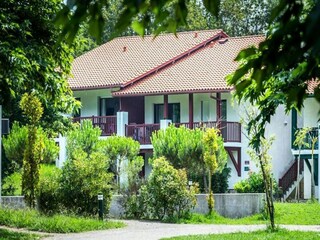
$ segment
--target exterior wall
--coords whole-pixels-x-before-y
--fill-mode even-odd
[[[283,175],[294,159],[291,150],[291,129],[292,127],[291,114],[285,114],[285,106],[281,106],[276,110],[276,114],[271,118],[270,124],[267,125],[266,130],[266,136],[269,137],[274,134],[275,140],[269,152],[272,157],[272,164],[273,172],[275,179],[279,179]]]
[[[306,127],[318,127],[318,121],[320,117],[319,113],[320,109],[320,106],[316,99],[312,97],[305,99],[304,107],[302,111],[303,119],[303,126]]]
[[[82,103],[81,112],[81,117],[96,116],[98,116],[98,97],[105,98],[112,98],[111,89],[100,89],[98,90],[88,90],[78,91],[74,91],[74,97],[82,99],[81,100],[81,105]]]

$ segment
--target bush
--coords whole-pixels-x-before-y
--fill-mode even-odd
[[[111,183],[113,176],[113,174],[107,172],[109,165],[108,159],[101,153],[93,153],[89,156],[82,152],[73,155],[73,160],[68,159],[62,170],[62,174],[60,182],[61,197],[61,201],[66,208],[77,214],[95,215],[98,211],[98,204],[97,195],[102,193],[104,197],[104,206],[105,212],[108,212],[111,200]]]
[[[59,191],[59,182],[61,175],[61,170],[55,166],[53,165],[41,165],[40,168],[39,175],[40,173],[39,180],[39,186],[38,206],[40,211],[46,213],[53,213],[58,211],[60,206]]]
[[[3,181],[2,191],[3,195],[8,196],[20,196],[22,191],[21,186],[22,180],[22,176],[21,172],[15,172],[10,175],[6,177]]]
[[[265,191],[264,186],[264,182],[262,174],[260,172],[258,173],[254,172],[250,172],[248,178],[241,181],[240,181],[234,185],[234,189],[239,193],[264,193]],[[278,187],[275,179],[273,177],[273,188],[274,192],[277,192]]]
[[[26,126],[20,126],[18,122],[14,122],[10,133],[7,137],[3,138],[3,145],[5,154],[8,159],[11,163],[10,164],[11,171],[14,172],[22,168],[22,164],[23,158],[26,145],[27,142],[28,130]],[[42,140],[44,145],[43,154],[43,163],[53,163],[57,159],[59,152],[59,148],[52,139],[49,139],[43,129],[39,128],[37,132],[38,139]]]
[[[147,185],[143,186],[140,192],[141,196],[140,197],[146,201],[145,203],[148,210],[146,212],[150,218],[155,218],[161,220],[165,219],[180,218],[188,214],[190,210],[196,203],[195,193],[193,187],[190,191],[187,187],[187,175],[185,169],[177,170],[163,157],[160,158],[155,159],[152,164],[152,171],[148,179]]]

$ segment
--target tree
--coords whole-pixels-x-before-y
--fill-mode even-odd
[[[43,156],[43,150],[44,146],[43,139],[39,139],[37,132],[38,125],[43,112],[43,109],[39,100],[34,94],[24,94],[21,100],[20,105],[23,112],[26,116],[29,122],[27,126],[28,130],[28,135],[24,152],[23,165],[22,188],[22,193],[28,206],[34,208],[36,204],[36,196],[38,195],[39,173],[39,164]]]
[[[0,96],[0,104],[4,106],[4,114],[12,120],[18,120],[24,124],[27,121],[21,118],[21,111],[19,104],[21,97],[24,93],[36,92],[38,97],[44,108],[41,124],[46,127],[54,128],[54,130],[63,130],[63,125],[58,124],[61,122],[68,125],[67,119],[60,114],[62,112],[71,113],[75,105],[75,101],[66,80],[69,75],[72,56],[72,49],[62,41],[58,42],[60,31],[54,24],[52,20],[56,14],[62,7],[62,1],[54,0],[17,0],[8,0],[0,2]]]
[[[184,168],[188,171],[189,178],[191,174],[198,175],[203,175],[205,188],[207,189],[207,180],[206,178],[207,174],[203,158],[203,143],[202,145],[203,131],[200,129],[196,129],[192,130],[184,127],[177,128],[173,125],[164,130],[160,130],[154,133],[153,134],[151,140],[153,147],[154,153],[154,157],[157,158],[164,156],[175,168],[180,169]]]
[[[268,153],[274,140],[274,136],[267,138],[264,136],[257,140],[257,144],[252,146],[248,151],[248,153],[253,162],[257,162],[260,168],[262,175],[264,184],[264,188],[266,195],[266,201],[267,213],[269,217],[271,229],[275,231],[275,224],[274,220],[275,212],[273,201],[273,183],[272,172],[271,157]],[[241,121],[244,127],[247,131],[247,137],[251,143],[252,139],[256,138],[257,134],[260,130],[261,122],[255,125],[251,125],[252,123],[252,119],[256,119],[259,114],[259,108],[252,106],[246,106],[244,110],[245,114],[242,118]]]
[[[102,150],[105,155],[109,158],[111,162],[111,166],[117,178],[117,186],[124,185],[122,186],[127,187],[134,183],[138,174],[141,170],[143,165],[143,161],[142,157],[138,155],[140,151],[140,144],[136,141],[131,138],[119,136],[112,136],[102,141]],[[121,175],[126,179],[120,183]]]
[[[223,138],[219,134],[219,130],[217,129],[212,128],[206,130],[203,136],[204,152],[203,157],[204,155],[204,162],[208,172],[209,180],[209,193],[208,200],[209,214],[211,214],[214,207],[214,201],[211,183],[213,182],[211,180],[213,173],[217,172],[221,172],[224,168],[227,162],[227,154],[224,148]]]
[[[256,145],[258,140],[264,135],[264,124],[270,121],[271,116],[275,114],[276,108],[281,104],[285,104],[287,111],[293,108],[300,110],[302,108],[304,100],[309,94],[308,86],[313,80],[314,91],[314,95],[319,102],[320,98],[318,82],[320,72],[319,62],[320,60],[320,54],[319,35],[314,35],[320,22],[320,16],[319,12],[320,6],[320,1],[287,1],[281,0],[280,3],[273,11],[271,19],[273,23],[270,27],[266,37],[265,41],[261,42],[258,47],[251,47],[240,52],[236,59],[241,62],[240,66],[233,75],[229,76],[228,83],[235,86],[236,94],[239,100],[247,100],[259,106],[260,112],[256,119],[251,120],[253,125],[261,120],[260,129],[257,136],[253,139],[252,144]]]

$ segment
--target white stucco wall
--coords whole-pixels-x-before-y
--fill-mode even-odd
[[[285,106],[281,106],[276,110],[276,114],[271,118],[271,122],[267,125],[266,130],[266,136],[269,137],[274,134],[275,140],[269,152],[272,157],[272,165],[274,177],[277,179],[282,176],[289,166],[294,159],[291,150],[291,130],[292,124],[291,117],[291,113],[287,114],[285,112]]]
[[[105,98],[110,98],[112,97],[111,93],[111,89],[102,89],[98,90],[88,90],[78,91],[74,91],[74,97],[79,98],[81,98],[81,105],[82,103],[81,110],[81,116],[83,117],[94,116],[92,115],[97,116],[98,114],[98,97]]]
[[[307,98],[304,103],[304,107],[302,111],[303,121],[303,126],[306,127],[316,127],[319,125],[317,124],[320,117],[319,113],[320,109],[320,105],[316,100],[315,98]]]

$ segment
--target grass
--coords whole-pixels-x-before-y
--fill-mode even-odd
[[[282,230],[282,229],[275,232],[263,231],[259,231],[247,233],[242,233],[220,234],[199,235],[189,236],[185,236],[169,238],[164,239],[177,240],[316,240],[320,239],[320,232],[310,232],[292,231]]]
[[[320,219],[319,215],[320,209],[320,203],[275,203],[275,224],[301,225],[320,225]],[[189,218],[185,219],[180,219],[176,222],[181,223],[194,223],[217,224],[243,224],[247,225],[252,224],[264,224],[268,222],[263,214],[258,214],[251,216],[243,218],[237,219],[233,219],[225,218],[221,216],[216,213],[210,215],[192,214]]]
[[[52,233],[65,233],[80,232],[96,230],[101,230],[124,227],[126,225],[124,223],[117,221],[99,221],[95,219],[79,217],[71,216],[59,215],[47,216],[39,214],[36,210],[19,210],[0,208],[0,225],[19,228],[25,228],[31,230]]]
[[[14,232],[3,229],[0,229],[0,240],[37,240],[41,238],[39,235],[23,233]]]

